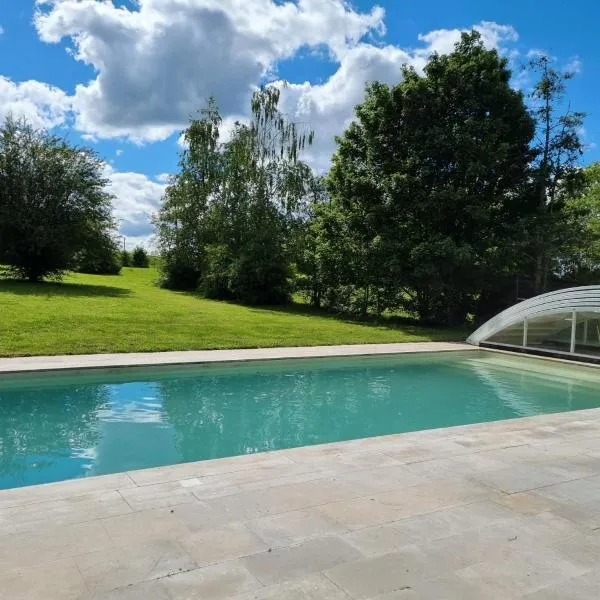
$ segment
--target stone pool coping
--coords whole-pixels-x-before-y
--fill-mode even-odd
[[[0,358],[0,373],[16,373],[20,372],[86,369],[194,364],[262,360],[356,356],[391,354],[477,350],[477,347],[462,342],[426,342],[410,343],[373,344],[340,345],[324,346],[218,350],[135,353],[75,355],[41,356]]]
[[[600,583],[600,409],[571,412],[370,438],[149,469],[9,490],[0,492],[0,593],[11,599],[108,598],[279,600],[298,598],[318,600],[433,598],[553,600],[596,598]]]

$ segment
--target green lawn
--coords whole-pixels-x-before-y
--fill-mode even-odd
[[[353,322],[315,311],[301,305],[279,308],[251,308],[229,303],[206,300],[193,294],[168,291],[152,285],[157,273],[154,269],[124,268],[120,276],[71,275],[62,284],[0,281],[0,356],[35,355],[232,348],[455,340],[465,339],[466,330],[439,330],[391,321],[378,324]]]

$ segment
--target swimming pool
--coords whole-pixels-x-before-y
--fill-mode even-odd
[[[0,377],[0,489],[156,466],[379,435],[588,408],[600,407],[600,369],[475,350],[407,355],[258,361],[214,365],[80,371],[73,373],[48,373],[12,375]]]

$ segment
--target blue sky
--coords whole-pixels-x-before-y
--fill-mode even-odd
[[[237,118],[244,118],[251,87],[264,81],[290,81],[281,98],[285,112],[313,125],[318,141],[306,159],[317,169],[325,170],[334,147],[333,136],[341,132],[352,118],[353,106],[361,100],[365,82],[374,79],[395,83],[402,61],[421,69],[431,51],[448,52],[462,30],[478,27],[486,44],[509,56],[516,73],[530,51],[541,50],[555,57],[558,67],[572,66],[578,71],[568,90],[572,109],[586,111],[584,164],[600,158],[600,118],[595,107],[600,85],[597,75],[599,54],[595,30],[600,20],[600,3],[590,0],[548,0],[544,2],[505,0],[406,1],[334,0],[39,0],[0,0],[0,118],[9,112],[23,115],[40,127],[52,128],[76,142],[93,146],[105,158],[115,200],[115,212],[130,246],[138,242],[149,243],[152,228],[149,220],[159,205],[166,174],[176,170],[179,132],[209,94],[216,95],[224,113],[226,128]],[[531,82],[519,75],[514,84],[526,91]]]

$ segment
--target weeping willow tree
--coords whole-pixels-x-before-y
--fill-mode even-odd
[[[291,121],[279,110],[280,90],[274,86],[256,90],[251,99],[251,120],[247,123],[236,123],[229,139],[224,142],[219,138],[222,120],[215,102],[211,100],[198,119],[191,122],[184,135],[187,148],[181,153],[179,173],[174,176],[166,192],[161,210],[156,221],[159,243],[163,257],[163,281],[166,286],[181,289],[199,289],[208,297],[234,299],[253,304],[282,303],[290,297],[290,268],[289,235],[297,216],[301,212],[312,184],[312,171],[299,158],[301,152],[313,142],[314,133],[304,126]]]

